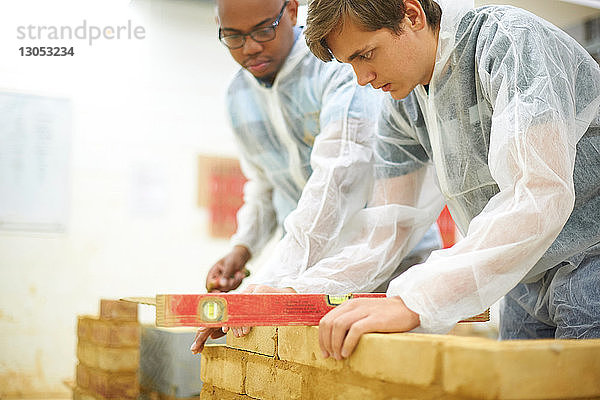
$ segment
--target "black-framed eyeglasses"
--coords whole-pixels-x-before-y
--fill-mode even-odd
[[[230,49],[237,49],[244,46],[247,36],[250,36],[255,42],[267,42],[276,38],[276,29],[282,17],[289,0],[286,0],[283,5],[278,16],[272,24],[268,26],[256,29],[248,33],[242,34],[223,35],[222,29],[219,27],[218,36],[220,41]]]

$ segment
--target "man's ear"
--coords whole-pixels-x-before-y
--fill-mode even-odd
[[[410,24],[409,28],[414,31],[418,31],[423,29],[427,27],[426,16],[421,4],[418,0],[405,0],[406,17],[410,20]]]
[[[290,0],[287,6],[290,18],[291,21],[293,26],[296,25],[297,21],[298,4],[298,0]]]

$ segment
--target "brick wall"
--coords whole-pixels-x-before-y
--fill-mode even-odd
[[[79,316],[77,332],[78,338],[77,352],[78,364],[76,368],[76,386],[73,392],[73,398],[83,400],[126,399],[137,399],[139,394],[138,375],[140,351],[140,325],[137,321],[137,304],[110,300],[100,300],[100,317],[86,316]]]
[[[226,346],[208,346],[202,354],[202,379],[204,383],[201,399],[390,399],[573,399],[577,398],[600,399],[600,340],[545,340],[500,342],[488,339],[435,335],[407,334],[371,334],[363,336],[354,354],[348,359],[340,362],[322,358],[318,345],[318,327],[262,327],[253,329],[247,337],[238,339],[228,334]]]

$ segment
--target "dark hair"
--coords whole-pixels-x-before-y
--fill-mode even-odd
[[[305,37],[308,46],[315,56],[324,61],[331,61],[333,57],[326,42],[326,37],[332,32],[341,28],[345,18],[349,17],[356,23],[367,31],[374,31],[384,28],[391,30],[397,34],[401,33],[400,23],[405,18],[406,8],[403,0],[311,0],[308,9],[307,26],[305,30]],[[418,0],[426,15],[428,26],[433,29],[439,29],[442,12],[440,7],[434,0]]]

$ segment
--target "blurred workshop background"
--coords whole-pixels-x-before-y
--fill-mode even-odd
[[[227,234],[231,231],[235,204],[219,208],[214,199],[239,190],[241,183],[234,177],[236,149],[224,115],[224,91],[237,66],[217,39],[213,1],[205,0],[0,1],[0,398],[66,398],[71,394],[62,381],[74,379],[77,315],[98,314],[98,299],[131,296],[152,296],[158,293],[202,293],[207,269],[228,250]],[[511,0],[476,4],[503,3],[523,7],[565,29],[599,59],[600,51],[600,0]],[[124,26],[143,27],[143,37],[93,41],[82,39],[47,41],[18,37],[18,26],[81,26],[84,20],[88,27]],[[56,44],[74,48],[74,56],[54,57],[21,56],[20,47]],[[153,323],[153,308],[140,307],[140,321]],[[261,260],[253,260],[253,266],[258,267]]]

